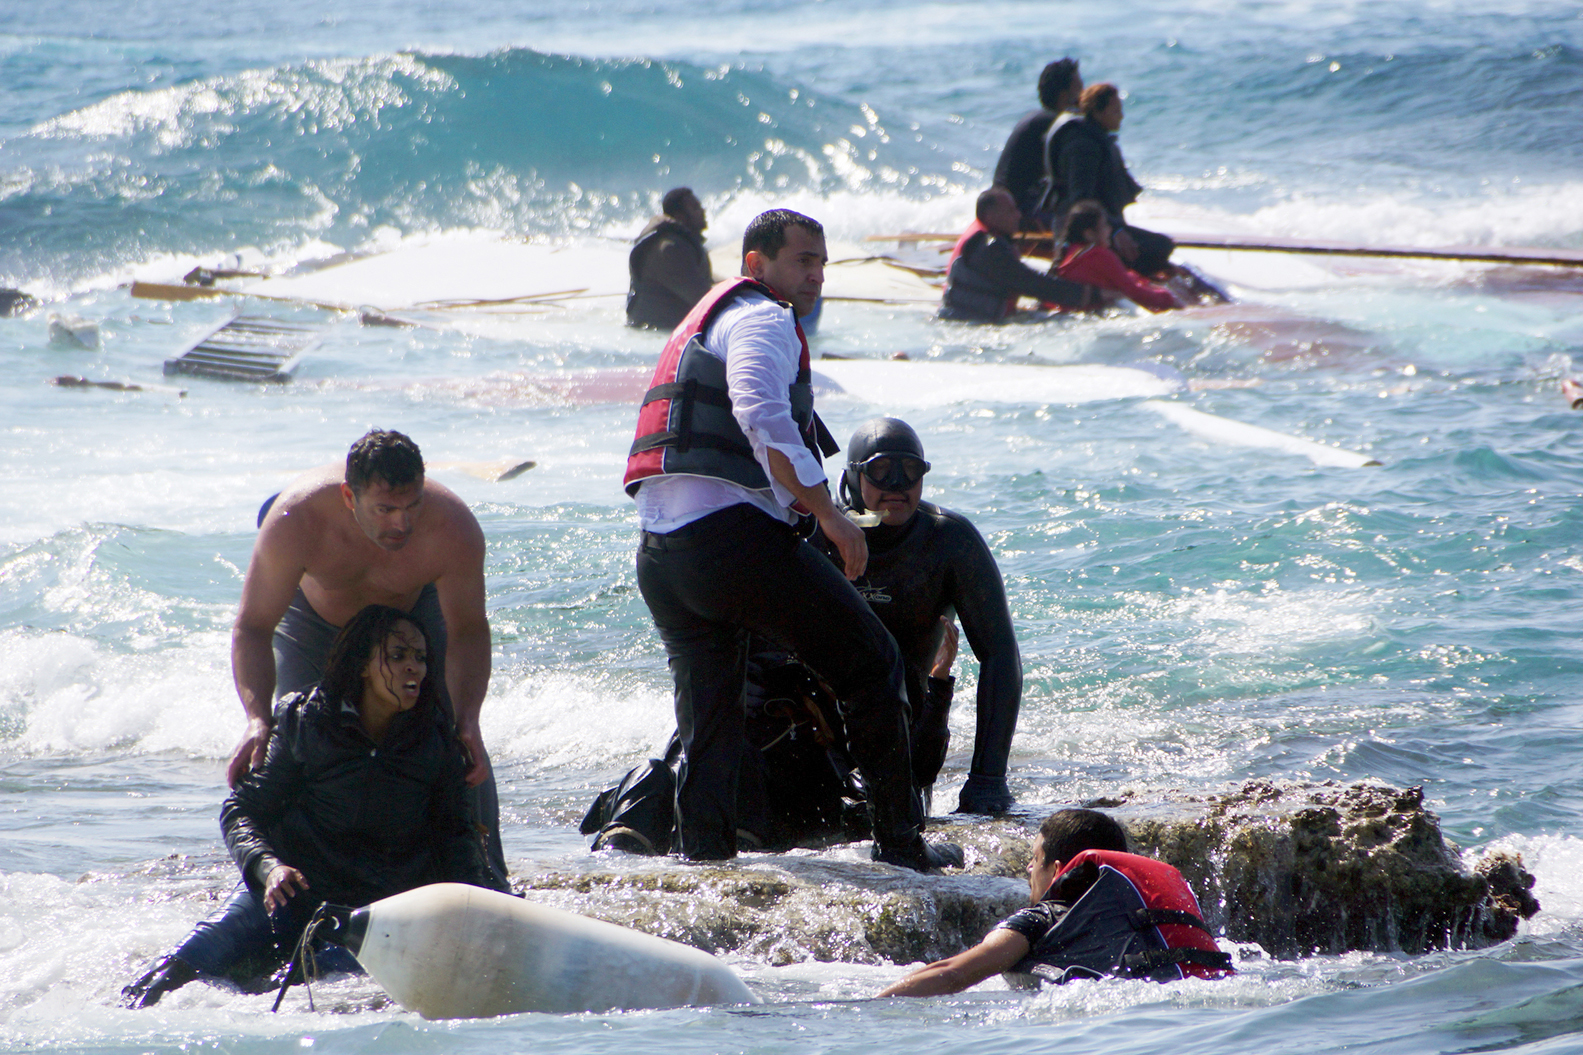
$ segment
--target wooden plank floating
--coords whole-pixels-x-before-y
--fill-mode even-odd
[[[1254,240],[1208,236],[1173,238],[1178,247],[1229,250],[1275,252],[1314,255],[1336,255],[1439,260],[1461,262],[1570,267],[1583,267],[1583,251],[1560,249],[1521,247],[1457,247],[1435,248],[1401,247],[1361,247],[1334,243],[1267,238]]]
[[[1358,246],[1318,241],[1260,238],[1256,239],[1213,236],[1172,237],[1178,247],[1188,248],[1286,253],[1312,255],[1334,255],[1437,260],[1478,263],[1494,263],[1529,266],[1583,267],[1583,250],[1556,249],[1537,247],[1459,247],[1431,248],[1382,246],[1378,247]],[[867,236],[865,242],[894,242],[902,244],[915,244],[925,242],[955,242],[960,235],[940,232],[902,232],[895,234]],[[1050,234],[1038,232],[1020,232],[1017,237],[1022,241],[1049,242]]]
[[[211,332],[180,355],[164,362],[165,375],[184,374],[217,379],[275,383],[288,382],[303,356],[320,342],[320,333],[313,327],[280,322],[257,316],[238,316]]]

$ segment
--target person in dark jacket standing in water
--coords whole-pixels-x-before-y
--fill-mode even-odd
[[[691,188],[681,187],[668,191],[662,201],[662,215],[651,220],[636,239],[628,261],[631,281],[626,307],[628,326],[672,330],[713,284],[711,266],[702,235],[708,225],[704,209]]]
[[[323,681],[314,689],[280,701],[263,766],[247,775],[222,806],[221,823],[227,845],[243,876],[220,915],[199,924],[179,948],[122,993],[129,1007],[148,1007],[172,990],[200,976],[233,978],[244,983],[265,977],[287,962],[317,906],[326,902],[356,907],[434,882],[458,882],[511,892],[488,864],[482,833],[469,806],[464,777],[468,765],[428,673],[428,638],[414,616],[387,606],[371,605],[356,614],[336,638]]]
[[[950,321],[1000,322],[1017,311],[1017,300],[1021,295],[1064,308],[1081,309],[1099,305],[1098,290],[1034,270],[1023,263],[1015,239],[1022,217],[1010,191],[997,185],[981,193],[976,201],[976,219],[957,241],[947,265],[946,280],[939,317]]]

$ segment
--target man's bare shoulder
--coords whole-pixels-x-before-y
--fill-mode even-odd
[[[302,474],[285,487],[275,498],[260,526],[260,541],[267,544],[282,543],[319,534],[344,505],[340,490],[343,477],[342,467],[332,464]]]
[[[432,528],[423,532],[430,544],[454,553],[458,563],[472,563],[481,559],[484,549],[483,531],[474,514],[464,501],[446,486],[427,479],[424,488],[425,515],[434,517]]]

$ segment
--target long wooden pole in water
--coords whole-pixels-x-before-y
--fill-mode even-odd
[[[1583,267],[1583,251],[1529,247],[1472,247],[1462,248],[1372,247],[1267,238],[1254,240],[1219,236],[1172,237],[1178,247],[1191,248],[1321,255],[1334,255],[1422,259],[1538,266]],[[929,232],[903,232],[898,234],[868,236],[866,242],[911,242],[938,241],[953,242],[960,236],[953,234]],[[1031,241],[1048,241],[1050,235],[1024,232],[1017,235],[1021,239]]]

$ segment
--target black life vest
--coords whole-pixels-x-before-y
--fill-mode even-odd
[[[725,480],[757,491],[770,487],[770,481],[754,456],[751,445],[732,413],[724,361],[703,348],[703,336],[721,310],[745,292],[755,291],[784,304],[769,286],[748,277],[735,277],[718,284],[691,309],[673,332],[660,356],[650,387],[643,400],[623,482],[626,492],[634,495],[643,480],[656,475],[694,475]],[[787,390],[792,416],[808,449],[818,457],[833,455],[840,449],[814,411],[809,348],[799,324],[796,329],[801,345],[798,374]]]
[[[1064,882],[1078,886],[1093,876],[1091,884],[1013,970],[1059,984],[1072,978],[1129,977],[1168,981],[1190,976],[1214,979],[1232,971],[1231,956],[1220,951],[1202,918],[1196,897],[1176,867],[1139,855],[1089,849],[1068,861],[1051,885],[1058,895]]]
[[[978,321],[999,321],[1016,310],[1017,295],[974,269],[966,259],[993,235],[976,219],[958,240],[948,261],[946,272],[946,284],[942,294],[943,316]]]

